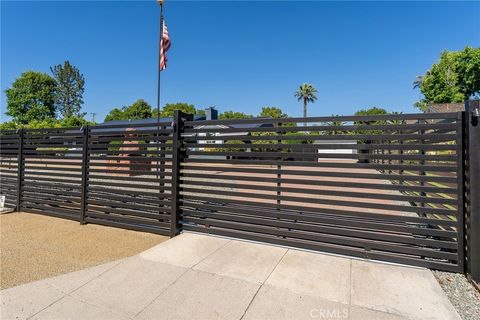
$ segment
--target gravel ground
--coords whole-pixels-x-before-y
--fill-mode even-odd
[[[464,320],[476,320],[480,319],[480,294],[466,278],[461,274],[452,273],[436,271],[433,272],[438,281],[457,311]]]
[[[0,214],[0,290],[25,283],[93,266],[134,255],[168,239],[168,237],[153,234],[108,227],[91,224],[81,225],[77,222],[64,219],[25,213]]]

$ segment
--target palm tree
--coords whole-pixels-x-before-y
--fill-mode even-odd
[[[424,77],[423,75],[418,75],[413,83],[413,89],[421,88],[420,87],[423,81]]]
[[[307,103],[313,103],[317,98],[316,96],[317,90],[310,84],[305,83],[300,86],[298,91],[296,91],[294,95],[297,99],[298,101],[302,101],[303,99],[303,107],[304,105],[303,113],[303,117],[306,118],[307,116]]]

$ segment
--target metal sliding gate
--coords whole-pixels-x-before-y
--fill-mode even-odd
[[[185,123],[185,157],[181,164],[181,209],[182,229],[322,251],[453,271],[463,271],[464,177],[463,113],[437,114],[271,119],[212,121]]]
[[[1,194],[7,196],[7,204],[20,210],[72,219],[85,223],[93,223],[158,233],[173,236],[182,230],[201,232],[309,249],[459,272],[464,271],[465,162],[464,113],[264,119],[191,121],[190,116],[176,112],[173,122],[99,125],[94,127],[59,129],[28,129],[1,132],[0,140]]]

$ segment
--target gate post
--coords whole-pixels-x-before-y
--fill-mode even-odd
[[[179,209],[181,196],[180,195],[180,164],[185,154],[184,141],[182,138],[182,134],[184,130],[184,120],[191,120],[193,116],[182,112],[179,110],[175,110],[172,125],[173,136],[172,139],[172,167],[171,190],[171,210],[170,233],[170,237],[174,237],[179,233],[180,229],[179,223],[180,217]]]
[[[468,190],[469,210],[469,220],[467,232],[467,236],[469,240],[468,246],[469,258],[468,256],[470,277],[476,282],[480,284],[480,100],[475,101],[467,101],[465,107],[466,108],[468,140],[468,166],[467,170],[469,187]]]
[[[22,184],[24,175],[24,163],[23,159],[24,139],[24,130],[23,128],[18,130],[19,137],[18,146],[18,152],[17,185],[16,212],[22,211],[21,210]]]
[[[80,224],[86,224],[86,208],[88,180],[88,166],[89,156],[88,158],[89,150],[89,137],[90,131],[88,126],[83,126],[83,132],[84,138],[83,136],[82,151],[82,165],[81,188],[81,206],[80,219]]]

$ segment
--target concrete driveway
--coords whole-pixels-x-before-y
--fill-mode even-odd
[[[277,319],[461,319],[458,315],[429,270],[425,269],[371,262],[242,241],[188,233],[184,233],[133,257],[118,261],[1,291],[1,319]]]

